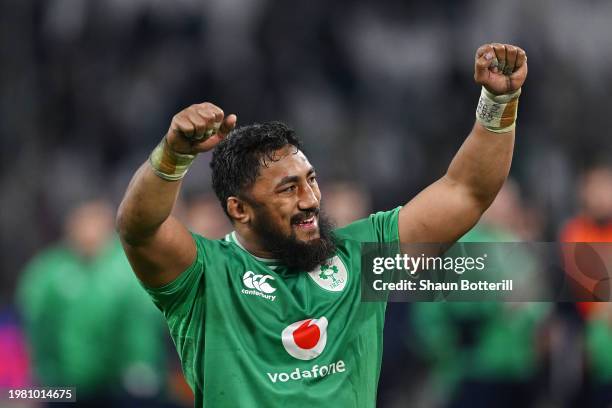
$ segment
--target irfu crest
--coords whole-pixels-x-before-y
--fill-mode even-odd
[[[339,292],[344,289],[348,280],[348,275],[347,270],[343,262],[338,256],[335,256],[326,263],[314,269],[309,275],[315,283],[316,283],[323,289],[334,292]]]
[[[336,277],[338,273],[338,269],[339,268],[334,265],[327,265],[325,264],[320,267],[321,271],[318,276],[322,279],[326,280],[331,278],[332,279],[332,283],[336,283],[338,281]]]

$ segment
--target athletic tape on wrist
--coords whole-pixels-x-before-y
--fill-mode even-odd
[[[170,181],[174,181],[182,179],[187,172],[189,168],[196,156],[194,155],[177,153],[173,151],[166,141],[166,137],[165,136],[152,152],[149,158],[149,162],[156,175],[163,179]]]
[[[483,87],[476,111],[476,120],[490,131],[497,133],[503,133],[511,131],[515,127],[517,115],[518,101],[521,92],[521,88],[511,94],[497,95],[493,94]]]

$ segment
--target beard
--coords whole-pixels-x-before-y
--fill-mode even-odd
[[[298,240],[294,229],[288,237],[277,227],[268,213],[265,209],[260,209],[257,214],[256,221],[251,225],[265,249],[269,251],[289,269],[310,272],[316,267],[321,265],[335,254],[336,246],[332,232],[334,226],[333,221],[318,209],[303,211],[291,218],[291,224],[307,219],[314,215],[318,216],[319,238],[305,242]]]

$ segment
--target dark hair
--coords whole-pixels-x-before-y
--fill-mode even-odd
[[[229,216],[227,209],[227,199],[231,196],[238,196],[245,198],[244,192],[253,185],[258,175],[261,166],[266,166],[269,162],[279,160],[274,156],[274,152],[288,145],[294,146],[296,150],[301,149],[301,142],[297,137],[293,129],[280,122],[267,122],[260,124],[254,124],[234,129],[226,138],[217,145],[213,152],[210,164],[212,171],[212,185],[225,213]]]

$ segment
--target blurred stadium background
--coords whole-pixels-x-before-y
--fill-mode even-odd
[[[76,254],[93,246],[102,271],[122,262],[100,255],[105,244],[80,230],[108,231],[108,218],[93,226],[75,221],[85,205],[117,205],[131,175],[166,131],[172,115],[193,102],[212,101],[243,123],[282,119],[296,129],[319,173],[327,209],[343,224],[370,211],[388,209],[403,203],[441,175],[472,126],[479,89],[473,82],[473,55],[479,44],[496,41],[516,44],[528,51],[529,75],[520,104],[512,179],[500,201],[474,233],[482,240],[559,240],[612,240],[612,230],[604,224],[598,236],[563,229],[569,220],[595,206],[605,221],[612,218],[612,209],[603,205],[612,193],[612,174],[609,169],[588,180],[581,177],[586,168],[610,159],[612,140],[609,129],[612,83],[611,2],[602,0],[484,1],[355,1],[189,0],[27,1],[0,1],[0,112],[2,210],[0,214],[0,386],[48,385],[80,372],[59,373],[41,368],[41,355],[61,354],[59,343],[69,350],[108,337],[84,323],[84,316],[69,316],[70,300],[50,300],[40,293],[51,289],[27,282],[51,272],[30,272],[49,246],[68,241]],[[535,406],[542,407],[607,406],[612,402],[612,324],[607,306],[597,314],[573,305],[473,305],[464,307],[394,304],[389,307],[385,353],[379,396],[380,406],[464,407],[483,406]],[[159,334],[159,344],[148,343],[149,355],[138,355],[130,368],[109,360],[119,373],[91,379],[95,391],[114,389],[125,406],[153,406],[150,397],[167,407],[189,405],[173,351],[153,315],[147,330]],[[222,217],[211,193],[207,154],[193,166],[186,180],[180,213],[195,230],[219,236],[229,227]],[[478,395],[500,399],[500,403],[479,405]],[[121,310],[127,296],[104,304]],[[67,307],[55,313],[46,302]],[[61,324],[83,326],[73,330],[62,330]],[[47,321],[52,327],[42,328],[36,319]],[[69,362],[50,362],[64,368]],[[89,310],[96,316],[95,301]]]

